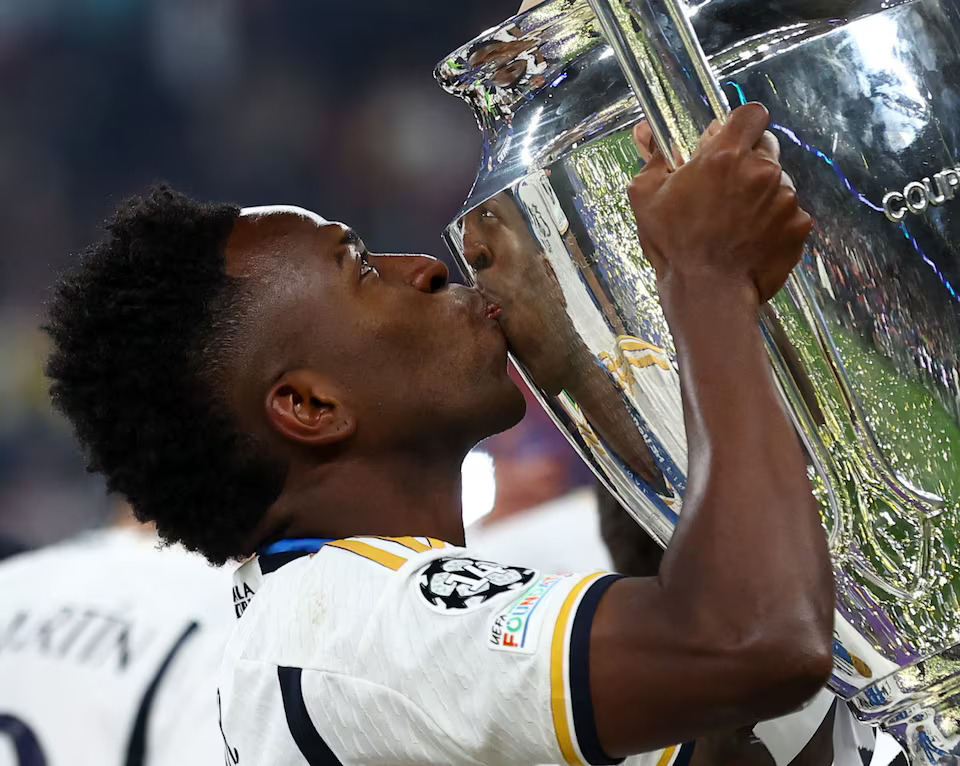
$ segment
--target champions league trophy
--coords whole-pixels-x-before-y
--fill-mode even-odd
[[[960,740],[960,247],[960,13],[953,0],[707,0],[686,8],[676,0],[553,0],[506,22],[453,53],[436,70],[441,85],[473,106],[483,134],[482,164],[470,197],[444,236],[466,273],[501,310],[500,321],[520,371],[579,452],[649,534],[665,545],[682,508],[688,462],[674,344],[659,305],[653,271],[641,253],[624,187],[641,166],[629,128],[646,115],[661,146],[688,156],[709,120],[750,99],[767,105],[783,161],[816,225],[802,262],[760,317],[773,368],[808,457],[808,470],[833,555],[837,588],[833,689],[859,717],[893,734],[916,764],[956,763]]]

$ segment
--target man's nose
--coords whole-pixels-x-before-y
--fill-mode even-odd
[[[446,265],[438,259],[430,256],[418,255],[413,257],[418,264],[414,267],[410,283],[419,290],[430,293],[438,291],[446,287],[449,277],[449,271]]]
[[[426,255],[415,255],[406,254],[402,255],[377,256],[374,264],[379,270],[392,272],[420,291],[430,293],[443,289],[448,284],[449,274],[447,266],[439,259]]]
[[[464,258],[474,272],[478,273],[490,267],[493,263],[493,255],[487,244],[479,237],[468,237],[465,235],[463,244],[464,250]]]

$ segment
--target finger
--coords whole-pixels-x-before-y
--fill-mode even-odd
[[[705,147],[709,146],[720,132],[722,125],[718,120],[713,120],[703,132],[701,135],[694,153],[702,151]]]
[[[652,129],[647,121],[644,120],[633,127],[633,137],[641,157],[645,162],[649,162],[654,152],[655,148]]]
[[[650,159],[627,186],[627,195],[632,205],[636,211],[638,205],[642,206],[646,200],[660,188],[668,176],[670,171],[663,155],[659,150],[655,150]]]
[[[671,144],[673,159],[673,167],[678,168],[684,164],[685,160],[682,154],[680,148],[675,144]]]
[[[664,155],[658,147],[654,145],[649,158],[645,166],[641,170],[639,174],[652,177],[666,176],[670,172],[670,168],[666,160]]]
[[[701,143],[709,140],[715,137],[720,131],[722,127],[722,123],[718,120],[714,119],[701,134],[700,141]]]
[[[645,162],[649,162],[652,157],[661,151],[660,150],[648,121],[644,120],[634,126],[633,133],[633,137],[641,157]],[[684,158],[679,149],[676,145],[672,145],[673,167],[678,167],[684,164]]]
[[[769,113],[765,107],[758,103],[752,102],[739,107],[731,112],[726,124],[722,126],[711,142],[722,143],[747,149],[753,148],[760,140],[769,123]]]
[[[796,188],[795,184],[791,176],[784,171],[781,171],[781,177],[780,181],[781,185],[787,187],[795,192]]]
[[[763,157],[777,163],[779,162],[780,154],[780,144],[775,135],[766,129],[755,147],[756,151]]]

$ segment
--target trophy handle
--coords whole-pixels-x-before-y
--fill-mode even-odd
[[[724,121],[731,108],[716,79],[680,0],[588,0],[619,65],[636,96],[649,123],[658,146],[670,165],[674,167],[673,152],[677,152],[685,160],[691,156],[702,133],[715,118]]]

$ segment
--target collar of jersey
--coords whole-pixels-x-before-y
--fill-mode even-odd
[[[292,538],[278,541],[265,546],[258,551],[258,555],[261,572],[265,574],[275,571],[285,564],[298,558],[316,553],[326,544],[334,540],[330,538]]]

